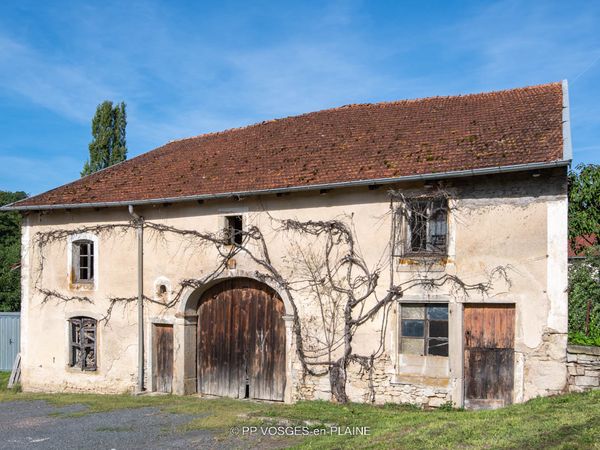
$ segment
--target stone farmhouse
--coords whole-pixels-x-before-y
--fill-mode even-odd
[[[24,391],[113,393],[153,391],[291,402],[301,399],[412,404],[434,407],[450,402],[457,406],[492,408],[565,391],[567,376],[567,169],[571,159],[568,89],[565,82],[488,93],[347,106],[179,140],[60,187],[2,208],[22,212],[22,384]]]

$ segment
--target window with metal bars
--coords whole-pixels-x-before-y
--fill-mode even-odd
[[[70,366],[79,368],[83,371],[93,371],[97,369],[97,358],[96,360],[97,350],[96,346],[97,338],[97,320],[87,317],[74,317],[69,320],[70,334]]]
[[[403,206],[398,209],[397,217],[400,219],[398,224],[400,228],[398,236],[399,240],[396,246],[396,255],[401,256],[407,255],[416,256],[447,255],[447,236],[448,232],[447,221],[448,208],[446,198],[436,198],[434,199],[409,199]]]
[[[404,303],[400,305],[399,334],[400,353],[404,354],[423,355],[448,356],[448,304],[412,304]]]
[[[94,279],[94,243],[89,240],[78,240],[73,242],[72,246],[73,250],[73,263],[74,281],[77,283],[92,283]]]

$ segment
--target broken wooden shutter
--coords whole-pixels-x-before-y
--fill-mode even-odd
[[[77,317],[70,319],[71,336],[71,348],[70,365],[73,367],[78,367],[82,370],[96,370],[97,366],[96,351],[96,340],[97,320],[87,317]]]
[[[81,367],[80,360],[81,362],[81,318],[72,318],[70,320],[71,336],[70,365],[73,367]]]

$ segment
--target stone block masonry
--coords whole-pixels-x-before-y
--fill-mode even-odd
[[[568,385],[569,392],[581,392],[593,389],[600,389],[600,347],[583,346],[575,345],[569,345],[567,351]]]

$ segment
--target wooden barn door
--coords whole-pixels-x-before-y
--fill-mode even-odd
[[[514,377],[514,322],[515,314],[514,305],[498,304],[475,305],[465,304],[464,311],[464,365],[465,406],[473,408],[494,408],[512,404]]]
[[[198,314],[198,392],[205,394],[238,398],[248,398],[283,401],[285,385],[285,327],[283,319],[284,309],[283,302],[272,288],[250,279],[240,278],[223,282],[209,289],[203,296],[200,302]]]
[[[153,373],[153,384],[156,392],[172,393],[173,365],[173,325],[154,324],[153,334],[154,338],[153,349],[153,364],[154,368]]]

